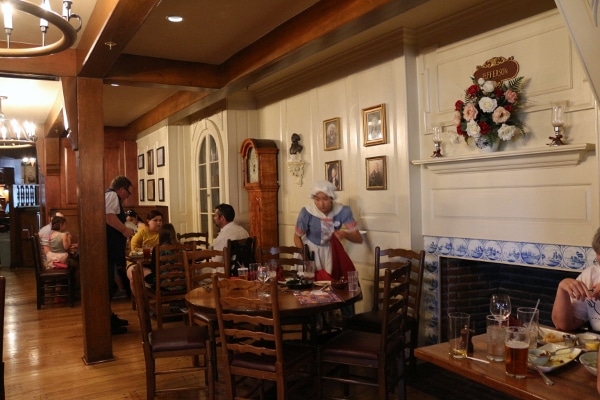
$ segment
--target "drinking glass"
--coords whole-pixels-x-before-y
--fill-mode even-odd
[[[256,278],[259,281],[264,284],[265,283],[270,279],[270,275],[269,268],[267,265],[258,265],[257,269]]]
[[[269,276],[270,279],[276,279],[277,277],[277,272],[278,268],[277,261],[273,259],[274,260],[270,260],[268,264]]]
[[[493,315],[489,315],[486,317],[487,329],[486,331],[487,335],[487,359],[494,361],[504,361],[505,355],[505,343],[506,329],[508,326],[508,320],[499,320]]]
[[[520,326],[525,327],[529,334],[529,348],[533,349],[537,347],[537,341],[539,325],[539,311],[537,308],[527,307],[518,307],[517,310],[517,318],[519,322]]]
[[[469,328],[470,314],[459,312],[448,313],[448,331],[449,353],[453,358],[464,358],[467,356],[469,336]]]
[[[495,316],[498,321],[502,321],[508,319],[511,312],[511,303],[509,295],[503,294],[493,294],[490,299],[490,313]]]
[[[525,378],[527,375],[527,367],[529,347],[529,333],[526,328],[522,327],[511,326],[506,329],[505,354],[506,375],[518,378]]]
[[[313,281],[314,279],[315,274],[314,261],[305,261],[304,264],[304,278],[309,281]]]

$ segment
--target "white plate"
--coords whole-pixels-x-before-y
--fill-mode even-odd
[[[549,372],[559,368],[571,362],[578,357],[583,350],[579,348],[571,348],[571,352],[564,354],[552,355],[546,365],[539,366],[539,369],[545,372]],[[538,348],[540,349],[552,352],[565,347],[564,345],[556,344],[547,344]]]
[[[554,344],[565,345],[563,338],[563,335],[567,334],[566,332],[558,331],[558,330],[541,327],[539,329],[538,342],[542,344],[552,343]]]
[[[316,281],[312,283],[316,286],[325,286],[331,284],[331,281],[323,280],[319,280],[321,281]]]

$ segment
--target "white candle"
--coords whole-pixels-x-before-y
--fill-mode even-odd
[[[13,29],[12,20],[12,13],[13,9],[12,5],[7,3],[3,3],[2,5],[2,9],[4,17],[4,28],[7,29]]]
[[[41,6],[43,9],[47,10],[51,10],[49,3],[49,0],[43,0]],[[40,20],[40,27],[48,27],[48,21],[42,18]]]

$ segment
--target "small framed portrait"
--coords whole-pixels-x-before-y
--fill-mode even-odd
[[[342,179],[341,160],[335,160],[337,161],[325,162],[325,174],[327,180],[335,185],[337,191],[342,191]]]
[[[165,201],[165,195],[164,182],[164,178],[159,178],[158,181],[158,201],[163,202]]]
[[[327,151],[340,149],[340,118],[334,118],[323,121],[324,143],[324,150]]]
[[[155,179],[149,179],[147,182],[147,200],[150,201],[155,201]]]
[[[364,146],[372,146],[387,143],[386,117],[385,112],[385,104],[382,104],[368,108],[362,110],[363,120]]]
[[[165,152],[164,145],[163,147],[159,147],[157,150],[157,167],[163,167],[165,164]]]
[[[387,190],[387,181],[386,158],[385,156],[366,158],[366,190]]]
[[[147,159],[147,163],[146,170],[147,174],[151,175],[154,174],[154,153],[153,149],[147,151],[147,156],[146,154]]]
[[[144,179],[140,179],[139,182],[138,190],[139,194],[139,201],[145,201],[145,197],[144,194],[145,192]]]
[[[138,157],[138,169],[144,169],[144,154],[139,154]]]

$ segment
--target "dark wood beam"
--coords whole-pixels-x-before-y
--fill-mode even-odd
[[[104,78],[130,41],[151,12],[162,0],[137,0],[133,1],[125,0],[105,0],[97,2],[89,24],[86,30],[78,51],[77,62],[81,67],[78,76],[85,77],[95,77]],[[105,43],[114,43],[114,46],[110,46]]]
[[[30,74],[34,74],[50,76],[76,76],[77,72],[76,65],[76,54],[75,50],[66,50],[60,53],[52,55],[38,57],[16,58],[12,58],[0,57],[0,72],[8,74],[14,74],[24,76]]]
[[[219,66],[190,62],[163,59],[123,54],[118,59],[113,67],[105,76],[104,83],[115,83],[128,86],[163,87],[176,88],[182,90],[201,90],[205,91],[222,87],[222,83],[219,74]]]
[[[124,135],[125,140],[135,140],[139,133],[155,125],[168,119],[193,105],[209,94],[202,92],[179,91],[175,94],[164,101],[156,107],[133,122],[126,128]]]

